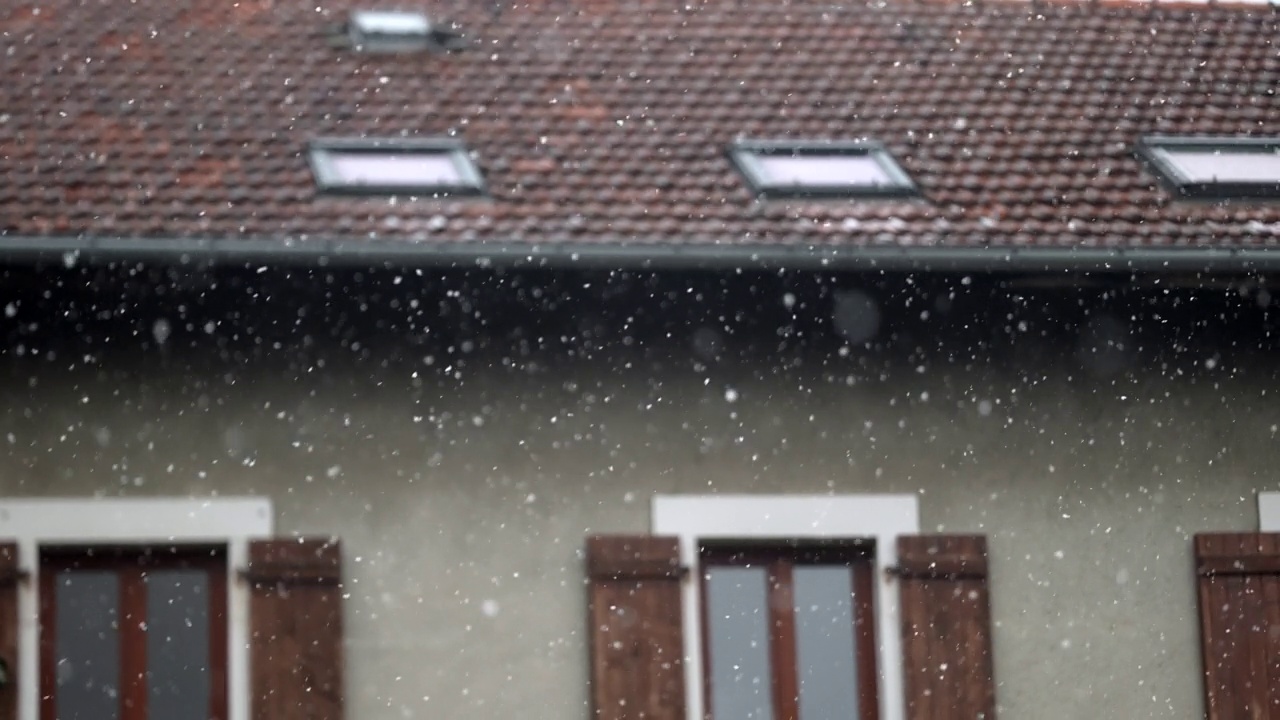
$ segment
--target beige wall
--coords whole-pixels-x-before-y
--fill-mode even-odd
[[[581,546],[587,532],[645,532],[650,496],[656,493],[918,491],[925,530],[987,533],[991,539],[998,695],[1003,717],[1200,718],[1199,656],[1188,540],[1194,531],[1255,528],[1255,491],[1280,488],[1275,475],[1279,385],[1266,370],[1207,371],[1195,376],[1144,370],[1138,380],[1089,378],[1070,359],[1043,365],[1028,378],[979,363],[897,362],[886,372],[855,373],[839,356],[739,361],[696,373],[673,347],[670,354],[635,352],[587,361],[550,357],[536,368],[504,369],[501,353],[470,356],[463,370],[371,354],[363,361],[330,359],[322,369],[303,360],[213,361],[202,351],[188,357],[122,352],[85,369],[74,358],[10,360],[3,368],[0,493],[9,496],[259,494],[273,498],[282,532],[339,534],[347,549],[350,717],[562,720],[586,717]]]

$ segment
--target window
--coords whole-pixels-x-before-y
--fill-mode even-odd
[[[750,720],[849,718],[869,720],[877,717],[873,595],[873,543],[856,541],[839,543],[704,544],[700,551],[703,608],[707,710],[711,718]]]
[[[320,189],[325,192],[355,194],[397,194],[447,196],[481,195],[485,192],[483,180],[462,143],[448,139],[418,140],[376,140],[323,140],[312,143],[310,156],[312,168]]]
[[[40,552],[40,676],[41,720],[79,718],[109,720],[225,720],[227,716],[227,575],[225,547],[167,546],[148,548],[52,548]]]
[[[690,718],[738,719],[769,720],[822,717],[805,713],[805,684],[812,691],[810,708],[841,702],[846,717],[898,720],[904,716],[901,632],[898,589],[894,584],[870,581],[897,563],[896,539],[919,532],[917,498],[913,495],[856,495],[840,496],[769,495],[717,496],[657,496],[653,502],[653,534],[678,537],[682,565],[699,569],[699,582],[687,583],[683,593],[685,680]],[[755,643],[770,642],[767,661],[758,648],[743,648],[722,640],[739,631],[722,623],[721,613],[747,628],[755,622]],[[824,615],[832,637],[852,637],[841,661],[834,639],[828,647],[801,630]],[[716,658],[718,644],[721,659],[750,650],[756,666],[750,674],[732,671]],[[785,623],[790,606],[792,630],[760,631],[765,606]],[[794,612],[797,593],[804,600],[824,610],[813,617]],[[845,578],[851,591],[847,606],[834,588],[838,578]],[[837,635],[840,613],[850,612],[849,634]],[[839,674],[845,681],[841,695],[823,671]],[[788,714],[787,698],[798,697],[801,715]],[[734,594],[734,584],[749,585],[756,596]],[[795,678],[796,694],[774,683]],[[832,652],[810,673],[814,658]],[[760,591],[771,604],[761,606]]]
[[[918,188],[882,145],[874,142],[814,143],[798,143],[752,141],[735,144],[730,151],[731,159],[753,189],[762,196],[773,198],[814,197],[821,198],[853,198],[908,197],[919,195]]]
[[[361,10],[352,13],[348,23],[348,31],[352,46],[360,50],[371,52],[401,52],[419,50],[427,47],[431,40],[432,26],[427,17],[419,13],[395,11],[377,11]]]
[[[249,649],[262,621],[250,619],[251,586],[227,580],[233,569],[253,567],[253,546],[272,542],[273,519],[270,500],[259,498],[175,499],[12,499],[0,501],[0,537],[15,541],[14,571],[28,571],[34,579],[0,590],[14,593],[19,617],[53,618],[52,628],[41,629],[39,622],[23,622],[15,629],[0,628],[1,656],[17,669],[18,687],[18,718],[48,720],[50,710],[42,698],[52,686],[59,694],[61,720],[78,716],[65,712],[68,706],[89,708],[77,717],[110,720],[136,718],[122,705],[108,711],[109,673],[159,671],[156,682],[197,683],[197,673],[170,666],[140,665],[147,656],[169,658],[174,651],[194,652],[197,648],[179,648],[158,635],[140,635],[127,627],[99,636],[93,629],[140,612],[160,627],[174,624],[170,610],[184,609],[182,644],[194,641],[195,625],[207,616],[210,709],[218,696],[224,697],[225,714],[197,717],[239,720],[251,717]],[[71,655],[63,670],[46,662],[61,650]],[[67,682],[92,668],[93,687]],[[163,713],[170,699],[159,685],[154,708]],[[150,684],[135,682],[119,686],[139,693]],[[197,597],[207,593],[207,607]]]
[[[1280,198],[1280,138],[1218,138],[1152,136],[1141,139],[1136,152],[1167,186],[1183,197],[1207,199],[1254,198]]]
[[[815,718],[902,720],[909,717],[990,718],[996,714],[986,538],[980,535],[918,535],[917,501],[914,495],[795,496],[791,495],[655,496],[650,535],[593,534],[586,538],[584,557],[588,588],[587,612],[592,711],[597,717],[710,718],[737,720],[804,720]]]

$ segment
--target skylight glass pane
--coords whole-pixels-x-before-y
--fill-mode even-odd
[[[454,186],[467,184],[462,173],[449,154],[401,153],[333,152],[329,159],[337,183],[345,185],[367,185],[417,187],[430,186]]]
[[[805,185],[824,186],[848,186],[852,187],[890,185],[895,183],[877,160],[870,155],[856,154],[828,155],[786,155],[762,154],[756,158],[766,183],[778,186]]]
[[[352,14],[352,21],[358,31],[366,35],[417,36],[424,36],[430,31],[430,24],[427,18],[423,15],[416,13],[385,11],[360,11]]]
[[[1258,183],[1269,183],[1280,182],[1280,153],[1268,150],[1252,151],[1234,148],[1218,149],[1177,149],[1164,148],[1156,150],[1182,173],[1187,182],[1202,183],[1227,182]]]

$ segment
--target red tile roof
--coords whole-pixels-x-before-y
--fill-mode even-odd
[[[1280,136],[1280,16],[1269,8],[906,2],[839,3],[817,0],[452,0],[313,0],[20,0],[0,15],[0,238],[202,238],[311,244],[329,239],[398,242],[416,248],[531,244],[770,247],[1264,247],[1280,244],[1280,202],[1196,203],[1176,200],[1133,158],[1132,145],[1143,133]],[[758,201],[725,157],[726,146],[737,138],[882,140],[924,191],[924,200]],[[492,196],[452,200],[318,196],[305,153],[312,137],[459,136],[472,148]],[[334,46],[328,39],[352,7],[413,7],[457,23],[472,45],[458,52],[369,55]]]

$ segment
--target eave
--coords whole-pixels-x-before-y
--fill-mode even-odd
[[[684,244],[676,242],[587,243],[465,242],[356,239],[178,238],[0,236],[0,260],[18,264],[60,263],[67,264],[156,263],[170,265],[262,265],[542,269],[575,268],[634,270],[678,269],[720,271],[836,271],[1034,273],[1250,274],[1280,272],[1280,247],[1189,247],[1165,248],[1077,247],[1073,248],[816,245]]]

